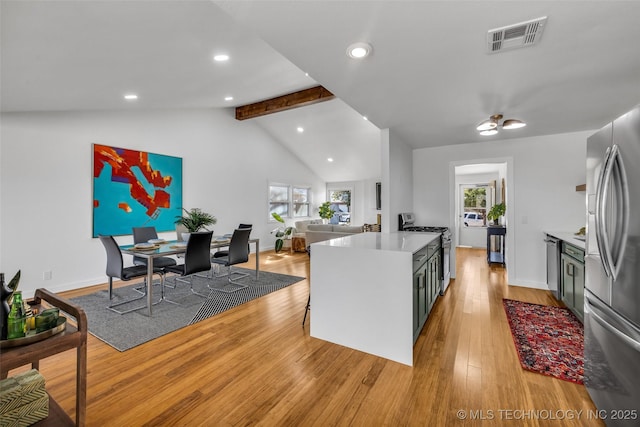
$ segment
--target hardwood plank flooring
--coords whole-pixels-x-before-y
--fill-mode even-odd
[[[526,371],[520,367],[502,304],[503,297],[550,305],[558,305],[549,292],[506,285],[504,269],[487,266],[485,250],[457,248],[457,279],[449,287],[445,296],[439,298],[416,344],[413,368],[309,337],[309,324],[300,327],[310,286],[306,280],[125,352],[119,352],[91,335],[88,342],[87,426],[229,426],[233,425],[296,426],[352,425],[357,426],[484,426],[507,425],[532,426],[605,426],[589,415],[595,408],[583,386]],[[47,389],[71,417],[74,413],[75,354],[71,351],[41,361],[40,370],[45,377]],[[309,261],[305,254],[264,252],[260,257],[262,270],[308,277]],[[63,293],[68,298],[97,290],[93,288]],[[313,321],[313,308],[307,321]]]

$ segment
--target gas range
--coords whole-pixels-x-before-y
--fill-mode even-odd
[[[406,226],[401,230],[405,231],[418,232],[422,232],[443,233],[448,232],[448,227],[428,226]]]
[[[415,220],[415,217],[413,213],[400,213],[399,216],[399,231],[420,232],[424,232],[441,233],[443,244],[450,243],[451,239],[451,233],[448,227],[442,226],[419,226],[414,224]]]

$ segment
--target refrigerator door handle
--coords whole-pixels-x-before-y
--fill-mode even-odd
[[[626,243],[628,239],[628,225],[630,214],[629,189],[627,176],[622,157],[618,146],[614,145],[612,150],[611,163],[615,168],[617,180],[613,180],[619,184],[618,192],[621,196],[619,204],[616,208],[621,214],[621,229],[616,231],[616,235],[614,241],[617,247],[616,256],[611,256],[611,270],[613,279],[616,280],[621,268],[624,257],[624,253],[626,249]]]
[[[605,178],[610,175],[612,147],[607,147],[604,162],[597,181],[596,194],[595,227],[596,240],[599,249],[601,262],[604,270],[607,277],[611,277],[610,263],[608,257],[608,239],[605,238],[605,216],[606,208],[605,201],[607,193],[607,188],[608,180]]]
[[[605,318],[604,312],[598,309],[597,304],[588,295],[585,299],[585,314],[590,316],[602,326],[636,351],[640,353],[640,341],[630,336],[620,329],[617,328],[608,321]],[[620,319],[621,326],[626,326],[621,322],[627,323],[625,319]],[[631,331],[633,327],[630,325],[626,327]],[[590,292],[584,291],[588,294]]]

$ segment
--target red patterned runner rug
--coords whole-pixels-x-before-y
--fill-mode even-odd
[[[583,385],[584,363],[584,352],[583,325],[568,308],[540,305],[507,299],[503,299],[503,303],[521,365],[524,369]]]

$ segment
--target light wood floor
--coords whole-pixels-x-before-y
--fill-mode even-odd
[[[309,324],[302,328],[301,323],[308,292],[306,280],[123,353],[119,352],[90,335],[88,345],[87,426],[232,426],[242,425],[313,426],[344,425],[367,426],[482,426],[505,425],[534,426],[604,426],[588,416],[595,408],[583,386],[526,371],[520,368],[501,301],[503,297],[544,304],[556,304],[549,292],[505,285],[504,271],[498,267],[488,268],[484,250],[458,248],[457,279],[438,301],[416,345],[413,368],[309,337]],[[71,351],[42,361],[40,367],[50,392],[73,418],[74,412],[74,378],[75,354]],[[266,252],[261,255],[261,269],[308,277],[308,260],[305,254],[277,254]],[[72,297],[94,289],[68,292],[63,296]]]

